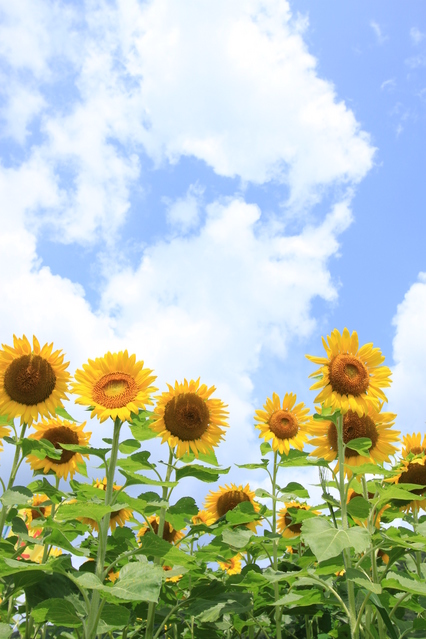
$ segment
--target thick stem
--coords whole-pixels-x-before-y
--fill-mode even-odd
[[[20,434],[19,439],[16,439],[15,453],[12,465],[11,472],[7,486],[5,490],[9,490],[13,486],[20,463],[20,458],[22,443],[25,433],[27,426],[25,422],[22,425]],[[10,508],[3,506],[2,510],[0,514],[0,534],[3,538],[3,530],[6,519]]]
[[[273,515],[272,524],[272,532],[275,537],[277,531],[277,512],[276,489],[276,482],[278,467],[277,457],[278,455],[276,450],[274,453],[273,467],[272,486],[273,505],[272,506]],[[275,606],[276,639],[281,639],[281,622],[282,610],[280,606]],[[273,540],[273,568],[276,572],[278,568],[278,543],[276,537]],[[274,597],[275,603],[279,598],[279,586],[276,581],[274,584]]]
[[[119,441],[120,431],[122,424],[121,420],[117,417],[114,423],[114,427],[111,454],[108,465],[107,480],[105,494],[105,505],[110,506],[112,502],[115,470],[118,454]],[[101,520],[99,528],[98,545],[96,565],[96,576],[102,581],[104,576],[105,560],[108,532],[110,521],[110,513],[107,513]],[[91,605],[86,625],[86,635],[87,639],[93,639],[96,637],[98,621],[99,621],[100,595],[98,591],[94,590],[92,596]]]
[[[337,427],[338,453],[339,471],[338,484],[340,496],[341,516],[341,523],[343,530],[348,530],[347,506],[346,499],[344,461],[345,463],[345,446],[343,436],[343,416],[340,412],[337,416]],[[352,639],[358,639],[359,635],[359,630],[357,624],[357,620],[355,594],[353,581],[346,577],[346,582],[348,594],[349,621],[350,625]],[[346,571],[352,567],[351,561],[350,550],[344,549],[343,554]]]
[[[153,635],[154,624],[156,605],[155,601],[148,604],[147,622],[145,635],[145,639],[152,639]],[[164,529],[166,509],[161,507],[157,536],[162,538]],[[173,460],[174,454],[172,448],[170,448],[165,483],[169,482],[173,468]],[[166,502],[168,495],[168,490],[167,486],[163,486],[162,495],[162,500]],[[154,564],[159,565],[161,559],[157,556],[154,560]]]

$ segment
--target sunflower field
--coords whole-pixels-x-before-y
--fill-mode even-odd
[[[241,483],[225,482],[229,468],[220,467],[215,450],[224,439],[231,420],[225,404],[201,380],[182,380],[161,393],[155,386],[155,374],[126,350],[87,361],[72,379],[61,351],[22,336],[0,350],[0,436],[12,451],[10,476],[2,478],[0,562],[0,639],[186,638],[267,639],[277,638],[396,639],[426,636],[426,470],[426,437],[419,433],[402,437],[394,428],[396,415],[386,411],[385,389],[391,385],[391,373],[380,350],[371,344],[359,346],[357,333],[343,329],[323,339],[324,356],[306,356],[318,369],[312,372],[315,409],[314,415],[290,390],[279,396],[275,391],[253,415],[260,442],[258,462],[239,465]],[[292,480],[295,467],[317,473],[321,499],[314,504],[306,487]],[[203,505],[190,496],[173,499],[174,490],[184,478],[188,485],[217,484],[216,490],[206,487]],[[87,408],[93,424],[79,423],[63,408],[65,399]],[[150,440],[161,438],[164,460],[151,461]],[[104,447],[90,446],[91,430],[98,428],[101,422]],[[20,483],[23,462],[33,470],[33,479],[27,487]],[[86,461],[97,464],[98,477],[89,479]],[[263,478],[262,488],[250,488],[250,475]],[[122,437],[125,422],[133,437]]]

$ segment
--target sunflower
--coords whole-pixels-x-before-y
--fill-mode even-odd
[[[27,546],[22,554],[18,556],[18,560],[23,559],[36,563],[41,564],[44,552],[44,545],[36,544],[32,546]],[[36,539],[42,535],[42,529],[33,529],[29,528],[28,531],[28,535]],[[62,554],[62,550],[55,547],[51,547],[49,553],[49,557],[56,557]],[[25,542],[18,542],[20,546],[25,546]],[[18,544],[17,543],[16,548],[17,549]]]
[[[192,452],[197,458],[200,453],[209,453],[223,438],[225,432],[221,426],[227,427],[226,417],[229,413],[223,409],[227,407],[220,399],[210,399],[211,394],[216,390],[214,386],[209,388],[204,384],[200,386],[200,380],[192,380],[188,383],[186,378],[183,383],[175,382],[175,387],[168,385],[169,391],[163,393],[157,400],[157,405],[154,411],[155,420],[150,426],[162,439],[162,443],[168,442],[171,448],[177,447],[176,456],[181,457],[186,453]]]
[[[174,529],[169,522],[165,521],[164,523],[163,536],[162,534],[163,539],[170,543],[176,543],[180,541],[184,536],[183,530],[179,531]],[[142,544],[141,538],[149,531],[152,529],[153,533],[158,535],[158,531],[160,519],[158,516],[153,515],[148,518],[149,525],[145,523],[138,532],[137,536],[140,543]]]
[[[122,528],[127,521],[133,517],[133,511],[126,508],[122,508],[110,513],[110,521],[109,526],[112,532],[114,532],[118,524]],[[78,518],[78,519],[89,526],[93,529],[99,532],[99,525],[97,521],[86,517]],[[107,481],[106,477],[102,480],[96,479],[93,485],[96,488],[100,490],[106,491]],[[114,483],[113,486],[113,491],[121,490],[122,486],[119,486]]]
[[[6,436],[9,436],[11,431],[11,429],[5,426],[0,425],[0,451],[4,450],[3,449],[3,444],[1,440]]]
[[[375,513],[374,524],[377,529],[380,529],[380,525],[381,517],[384,511],[391,506],[387,504],[379,510],[381,511]],[[348,504],[357,497],[363,497],[363,495],[356,492],[350,487],[347,494],[347,502]],[[367,527],[368,519],[362,520],[356,518],[351,515],[352,518],[356,525]],[[368,491],[368,499],[370,500],[374,499],[375,495]]]
[[[343,436],[344,444],[348,444],[351,440],[359,438],[369,438],[372,444],[369,450],[369,458],[363,457],[355,450],[345,447],[345,463],[355,467],[368,463],[382,463],[390,460],[390,455],[397,453],[397,447],[393,444],[399,441],[399,431],[391,430],[397,415],[386,412],[380,412],[373,405],[368,404],[368,414],[361,416],[349,409],[343,417]],[[311,430],[315,436],[308,443],[316,447],[310,455],[330,461],[336,459],[338,451],[337,428],[333,422],[325,421],[314,422]],[[351,474],[348,469],[346,474]]]
[[[204,510],[200,510],[197,514],[192,517],[192,525],[197,525],[204,524],[208,526],[210,526],[213,522],[214,524],[215,518],[211,514]]]
[[[369,404],[376,407],[380,400],[387,401],[386,397],[381,389],[390,386],[390,378],[391,372],[389,368],[381,365],[385,359],[380,350],[370,343],[359,348],[358,337],[355,331],[351,335],[346,327],[342,334],[336,329],[323,342],[327,357],[320,357],[306,356],[310,361],[320,365],[319,369],[309,376],[321,378],[312,385],[311,390],[323,389],[314,400],[325,407],[340,410],[343,414],[351,410],[361,416],[367,413]]]
[[[219,487],[218,492],[210,491],[206,497],[205,502],[205,507],[207,511],[215,521],[224,516],[229,511],[233,509],[239,504],[245,502],[250,502],[253,506],[255,512],[260,511],[260,506],[254,499],[255,493],[250,491],[249,484],[245,486],[232,484],[229,486]],[[245,525],[252,531],[256,533],[256,528],[260,523],[257,521],[253,521]]]
[[[402,451],[402,457],[407,458],[409,454],[415,455],[426,454],[426,434],[423,438],[422,442],[420,433],[414,433],[411,435],[403,435],[403,443],[405,447]]]
[[[183,575],[181,573],[180,575],[176,575],[171,577],[166,577],[166,582],[176,583],[181,579]],[[170,566],[164,565],[163,567],[163,571],[168,572],[174,569]]]
[[[150,385],[157,377],[151,375],[152,370],[143,367],[143,361],[136,361],[136,355],[129,356],[127,350],[116,353],[107,353],[104,357],[89,361],[83,365],[83,370],[77,370],[75,374],[75,381],[72,385],[72,392],[80,396],[75,401],[79,404],[92,407],[91,417],[97,416],[102,423],[110,417],[114,420],[118,418],[122,421],[131,421],[131,413],[138,413],[139,408],[144,408],[151,403],[150,394],[158,390]]]
[[[412,493],[419,496],[424,496],[425,498],[420,500],[416,500],[403,504],[399,509],[405,512],[413,511],[421,509],[426,509],[426,456],[422,454],[410,459],[403,459],[397,468],[399,472],[397,475],[387,480],[389,483],[404,484],[416,484],[423,487],[417,489],[411,490]],[[398,499],[398,505],[400,505],[400,501]]]
[[[261,431],[259,437],[263,437],[267,441],[272,439],[272,448],[274,452],[277,451],[281,454],[289,455],[290,445],[302,451],[303,447],[307,440],[307,428],[311,421],[308,408],[304,408],[304,402],[295,405],[297,397],[292,393],[286,393],[281,404],[279,396],[273,392],[272,400],[268,398],[264,406],[264,410],[256,410],[255,420],[259,422],[255,427]]]
[[[58,419],[51,418],[33,425],[37,431],[28,438],[38,440],[45,439],[52,443],[57,450],[61,450],[61,444],[70,444],[84,446],[88,445],[91,433],[83,432],[86,422],[79,425]],[[47,456],[43,459],[31,454],[27,455],[27,462],[30,463],[32,470],[42,470],[45,474],[51,470],[60,478],[67,479],[69,474],[72,479],[77,469],[77,465],[83,462],[83,457],[90,457],[86,454],[82,454],[69,450],[62,449],[61,459],[54,459]]]
[[[40,525],[39,518],[46,518],[50,516],[52,508],[51,505],[42,505],[49,501],[48,495],[42,494],[35,494],[32,499],[31,507],[23,510],[23,515],[28,528],[32,528],[36,527]]]
[[[21,339],[13,335],[14,347],[2,344],[4,350],[0,350],[0,413],[10,419],[20,416],[21,422],[29,425],[40,416],[48,417],[55,414],[56,408],[63,406],[62,400],[67,398],[66,394],[67,386],[70,376],[66,369],[70,363],[63,363],[64,357],[60,350],[52,352],[53,344],[46,344],[41,348],[37,338],[33,335],[33,348],[25,335]]]
[[[278,512],[277,531],[287,539],[298,537],[301,532],[302,523],[296,523],[292,524],[292,519],[291,515],[288,511],[289,508],[293,508],[303,510],[310,510],[311,508],[308,504],[295,501],[288,502],[285,502],[284,507]],[[318,515],[317,511],[313,511]]]
[[[242,569],[241,560],[241,555],[237,554],[226,562],[218,562],[218,564],[222,570],[227,572],[228,575],[233,575],[240,574]]]

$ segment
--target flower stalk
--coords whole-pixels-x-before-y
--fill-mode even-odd
[[[15,437],[15,452],[10,475],[6,490],[8,490],[13,487],[16,476],[18,470],[22,460],[21,455],[22,447],[22,443],[25,433],[27,426],[25,422],[22,425],[20,435]],[[3,537],[3,531],[7,516],[10,509],[4,505],[0,514],[0,536]]]

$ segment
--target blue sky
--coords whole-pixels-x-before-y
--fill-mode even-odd
[[[422,2],[286,2],[282,0],[160,0],[72,1],[22,0],[12,3],[0,0],[0,160],[2,270],[0,277],[3,306],[1,341],[10,344],[13,333],[32,335],[66,350],[73,371],[88,358],[126,347],[157,372],[160,389],[176,379],[201,376],[231,408],[231,429],[219,455],[226,462],[256,458],[257,436],[252,427],[252,414],[272,392],[294,392],[310,406],[313,400],[307,376],[313,370],[303,354],[321,354],[321,337],[335,328],[357,330],[361,340],[381,347],[395,375],[388,409],[399,414],[399,429],[407,433],[424,427],[426,279],[425,247],[426,11]]]

